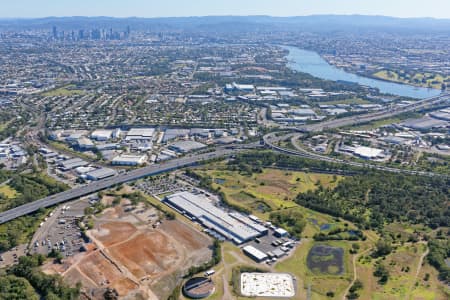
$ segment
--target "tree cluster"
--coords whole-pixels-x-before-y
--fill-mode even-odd
[[[41,298],[51,300],[71,300],[78,299],[81,285],[79,284],[74,288],[70,287],[65,284],[60,276],[56,275],[47,275],[41,272],[39,268],[45,260],[45,257],[41,255],[35,255],[33,256],[24,256],[19,258],[19,263],[6,271],[8,275],[6,280],[0,279],[3,281],[0,290],[0,299],[37,299]],[[8,294],[9,298],[4,297],[3,291]],[[18,290],[16,286],[20,286],[24,290]],[[19,298],[23,295],[27,296],[23,298]]]
[[[306,225],[306,222],[303,215],[299,210],[293,209],[288,209],[284,210],[277,211],[270,213],[270,221],[276,226],[286,228],[289,233],[293,236],[299,238]]]

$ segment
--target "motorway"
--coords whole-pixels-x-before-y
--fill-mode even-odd
[[[354,116],[322,122],[316,124],[306,125],[301,126],[295,129],[304,132],[319,132],[324,130],[365,123],[377,120],[389,118],[400,114],[417,110],[421,110],[433,106],[443,104],[450,101],[450,93],[443,93],[440,95],[435,97],[424,99],[402,107],[395,108],[391,110],[383,110],[372,113],[367,114],[358,116]]]
[[[217,151],[184,157],[159,164],[141,168],[117,175],[106,179],[93,182],[89,184],[60,193],[20,206],[4,212],[0,213],[0,224],[10,221],[21,216],[29,214],[38,210],[38,209],[52,206],[100,191],[115,185],[132,181],[137,179],[162,173],[194,165],[203,161],[218,158],[229,156],[245,149],[246,148],[217,148]]]

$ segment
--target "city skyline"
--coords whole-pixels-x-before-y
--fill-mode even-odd
[[[387,0],[380,0],[375,3],[366,1],[352,0],[324,0],[312,2],[291,0],[283,1],[283,5],[275,5],[278,1],[270,0],[248,0],[244,1],[232,0],[225,1],[221,0],[215,1],[213,6],[208,0],[198,0],[188,5],[184,2],[179,0],[169,0],[162,2],[139,0],[131,0],[126,2],[115,0],[110,1],[102,0],[93,1],[81,0],[77,1],[65,0],[61,1],[45,0],[40,1],[38,6],[34,0],[21,0],[19,1],[2,3],[2,10],[0,14],[0,18],[39,18],[53,16],[59,17],[78,16],[145,17],[151,18],[162,17],[211,16],[216,15],[255,15],[288,16],[320,15],[327,14],[349,15],[353,14],[366,15],[380,15],[407,18],[425,17],[440,18],[450,18],[450,2],[446,0],[432,0],[425,2],[418,0],[399,0],[394,2]]]

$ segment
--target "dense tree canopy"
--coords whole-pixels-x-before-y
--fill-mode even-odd
[[[287,209],[283,210],[277,211],[270,213],[270,219],[273,224],[288,229],[289,233],[295,237],[300,238],[300,234],[301,234],[306,224],[304,217],[300,211],[295,209]]]
[[[0,288],[0,299],[37,299],[41,298],[45,299],[66,300],[73,300],[78,299],[80,291],[80,287],[79,283],[75,288],[68,287],[63,281],[61,276],[55,275],[47,275],[41,272],[39,268],[45,260],[45,257],[41,255],[35,255],[33,256],[24,256],[19,258],[19,263],[7,270],[8,276],[0,277],[0,282],[3,283]],[[8,298],[11,296],[17,295],[18,298]],[[26,297],[20,297],[26,294]]]
[[[446,239],[438,240],[439,239],[432,240],[428,242],[429,250],[429,255],[427,256],[428,262],[432,265],[439,271],[439,275],[440,279],[450,284],[450,268],[447,264],[445,260],[450,256],[450,239]]]
[[[0,193],[0,211],[4,211],[32,201],[34,201],[52,194],[61,192],[69,188],[64,184],[60,183],[47,176],[40,173],[24,174],[12,174],[10,171],[0,170],[0,182],[5,182],[9,180],[8,185],[18,193],[12,199]],[[17,245],[20,241],[22,237],[33,234],[33,228],[36,228],[42,218],[45,211],[39,211],[34,214],[21,217],[7,223],[0,225],[0,251],[7,250]]]
[[[315,191],[311,191],[298,195],[295,201],[301,205],[322,212],[336,216],[343,217],[351,221],[373,228],[380,228],[387,222],[402,221],[417,224],[424,224],[432,228],[450,225],[450,211],[448,206],[450,191],[450,179],[443,177],[431,177],[416,176],[370,170],[350,166],[318,161],[314,161],[298,157],[262,151],[260,152],[251,152],[239,155],[230,164],[230,169],[245,163],[256,170],[264,166],[274,166],[308,171],[310,170],[331,173],[338,172],[350,175],[341,180],[335,189],[326,189],[321,186]]]
[[[6,276],[0,276],[0,300],[20,300],[24,299],[33,300],[39,300],[38,296],[31,285],[26,279],[14,276],[15,275],[10,275]]]
[[[372,171],[368,173],[347,177],[341,181],[334,190],[320,188],[313,192],[298,195],[296,202],[301,205],[334,215],[346,218],[373,228],[381,227],[385,222],[390,223],[396,221],[427,225],[432,228],[450,225],[450,212],[448,207],[450,184],[449,179],[410,176]]]

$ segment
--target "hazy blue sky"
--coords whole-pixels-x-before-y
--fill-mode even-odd
[[[450,18],[450,0],[1,0],[0,7],[0,17],[22,17],[26,18],[33,17],[58,16],[108,16],[127,17],[131,16],[146,17],[187,16],[222,15],[261,15],[284,16],[320,14],[358,14],[381,15],[404,17],[425,17]]]

